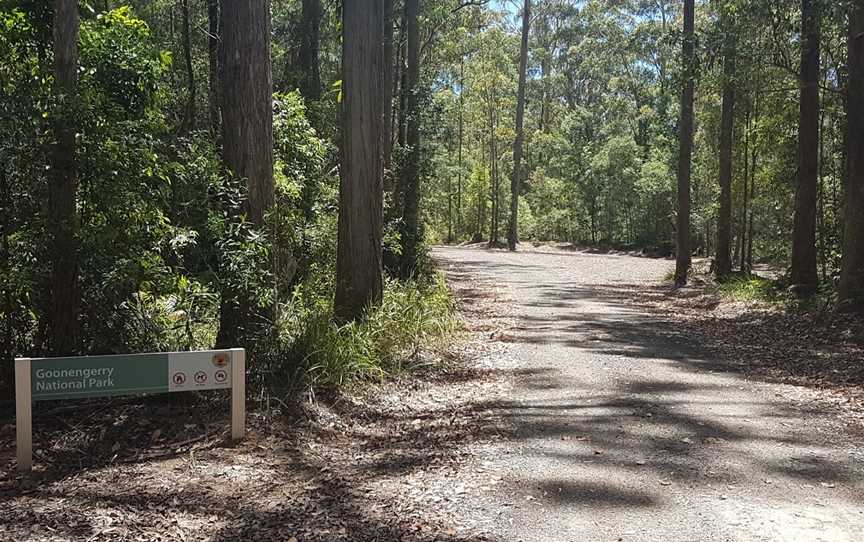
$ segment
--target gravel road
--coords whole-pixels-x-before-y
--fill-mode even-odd
[[[433,253],[452,282],[478,288],[495,288],[505,301],[511,324],[488,340],[503,343],[503,353],[490,362],[513,377],[508,394],[484,406],[499,422],[502,437],[477,456],[478,469],[495,474],[494,490],[477,491],[465,508],[466,519],[480,524],[496,541],[864,541],[864,446],[842,430],[835,417],[798,388],[746,379],[718,361],[718,357],[677,330],[674,323],[640,311],[628,302],[627,288],[637,284],[656,283],[672,268],[669,261],[616,255],[534,250],[513,253],[467,248],[436,248]]]

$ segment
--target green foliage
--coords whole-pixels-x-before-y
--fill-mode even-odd
[[[275,350],[284,352],[279,361],[270,366],[272,373],[261,379],[293,385],[303,382],[322,387],[343,387],[362,382],[377,381],[400,374],[418,365],[420,348],[431,348],[449,338],[459,329],[450,292],[439,274],[430,279],[405,283],[393,280],[386,282],[382,303],[370,309],[362,320],[338,327],[332,320],[332,297],[306,287],[298,288],[291,303],[286,309],[286,319],[282,322],[278,344],[273,345]]]
[[[141,117],[147,108],[153,105],[156,95],[158,78],[162,70],[168,67],[171,57],[153,49],[148,24],[134,16],[130,7],[124,6],[105,13],[101,13],[93,20],[83,20],[80,32],[81,66],[81,92],[92,100],[89,106],[107,121],[119,121]]]
[[[736,275],[731,277],[723,282],[716,285],[715,289],[717,293],[725,298],[735,301],[746,302],[777,303],[785,299],[785,295],[776,281],[756,276],[740,276]]]

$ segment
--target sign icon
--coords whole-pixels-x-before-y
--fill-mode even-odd
[[[194,378],[195,382],[199,384],[203,384],[206,383],[207,379],[207,374],[203,371],[199,371],[195,373]]]
[[[213,356],[212,362],[215,367],[220,368],[227,366],[228,362],[228,358],[227,354],[220,353]]]
[[[217,370],[214,376],[216,382],[219,383],[223,383],[227,381],[227,372],[223,370]]]
[[[181,372],[177,372],[173,375],[172,379],[175,385],[182,386],[186,381],[186,377],[185,373]]]

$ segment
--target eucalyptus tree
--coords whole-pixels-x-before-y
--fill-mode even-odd
[[[522,15],[523,22],[522,27],[518,77],[517,104],[515,124],[516,135],[513,147],[513,170],[511,176],[511,193],[510,216],[508,232],[508,247],[510,251],[515,251],[518,238],[518,220],[519,194],[521,190],[523,148],[524,142],[524,120],[525,110],[526,76],[528,60],[528,45],[531,16],[531,0],[525,0]]]
[[[222,72],[223,158],[227,170],[236,178],[245,181],[247,195],[242,208],[250,223],[262,231],[265,227],[265,218],[274,203],[273,138],[273,93],[270,52],[270,0],[250,0],[246,2],[223,1],[221,7]],[[263,315],[254,310],[245,292],[228,289],[222,295],[218,343],[225,347],[235,347],[248,337],[248,330],[254,318],[263,319]]]
[[[220,69],[219,57],[220,49],[219,0],[207,0],[208,33],[207,37],[208,49],[208,113],[211,135],[215,141],[219,141],[221,137],[220,83],[219,73]]]
[[[390,21],[390,0],[373,0],[369,2],[346,2],[343,6],[343,28],[342,129],[338,233],[334,314],[339,322],[359,319],[366,308],[380,300],[383,288],[382,267],[384,143],[388,110],[383,99],[390,61],[386,56],[386,26]]]
[[[682,51],[683,78],[682,82],[679,130],[679,151],[677,181],[678,200],[675,284],[681,287],[687,283],[689,270],[691,262],[690,243],[691,182],[694,118],[695,70],[695,0],[684,0],[683,22],[684,32]]]
[[[732,225],[732,198],[734,134],[736,90],[736,34],[734,5],[723,3],[719,8],[720,29],[722,36],[723,73],[722,78],[722,112],[721,116],[719,170],[720,197],[715,268],[716,276],[721,279],[732,272],[731,247]]]
[[[301,74],[300,92],[307,99],[313,101],[319,100],[321,96],[321,77],[319,60],[320,40],[320,28],[322,16],[322,9],[321,0],[302,0],[301,23],[298,30],[300,44],[297,57],[299,70]]]
[[[792,238],[792,258],[790,274],[792,283],[799,294],[809,294],[815,291],[818,281],[816,237],[816,222],[819,179],[820,92],[821,32],[822,7],[819,0],[801,0],[801,40],[800,93],[798,136],[798,181],[795,199],[795,217]]]
[[[79,347],[81,293],[79,283],[79,219],[77,211],[78,169],[76,138],[77,115],[80,114],[78,94],[79,50],[78,46],[80,21],[77,0],[55,0],[53,20],[54,86],[53,90],[55,102],[52,120],[54,142],[48,189],[48,225],[51,238],[51,257],[50,351],[56,355],[75,354]]]
[[[401,183],[402,215],[400,225],[401,244],[400,271],[401,278],[409,278],[416,268],[421,240],[420,215],[421,135],[420,86],[421,50],[419,19],[419,0],[404,0],[404,15],[406,38],[406,49],[405,86],[404,91],[406,108],[404,112],[405,120],[405,137],[406,155]]]
[[[848,178],[846,188],[845,243],[839,292],[841,303],[860,309],[864,304],[864,6],[859,2],[850,2],[849,13],[848,52],[847,134]]]

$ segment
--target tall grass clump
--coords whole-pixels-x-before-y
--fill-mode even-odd
[[[362,382],[378,381],[405,372],[419,365],[418,354],[423,349],[432,349],[440,345],[459,328],[452,298],[442,276],[434,273],[430,278],[406,282],[391,280],[386,283],[382,300],[378,305],[370,308],[362,320],[339,326],[331,320],[332,308],[319,305],[318,310],[302,319],[302,328],[289,349],[296,368],[293,373],[295,379],[299,377],[308,385],[329,388],[343,388]]]
[[[783,292],[778,287],[777,283],[771,280],[753,275],[749,276],[733,276],[722,282],[716,285],[716,293],[723,297],[734,301],[745,302],[776,303],[784,300]]]

